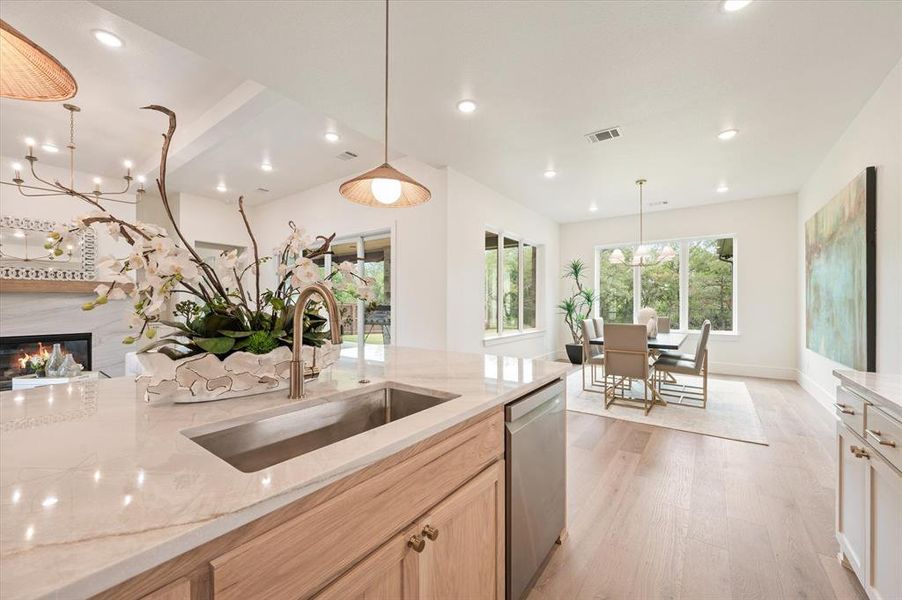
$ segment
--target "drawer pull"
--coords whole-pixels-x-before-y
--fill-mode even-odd
[[[839,403],[834,403],[834,405],[840,412],[844,414],[853,415],[855,414],[854,410],[850,409],[847,405]]]
[[[897,442],[889,440],[883,440],[881,432],[878,430],[865,429],[865,433],[875,439],[879,444],[895,448]]]
[[[422,533],[425,537],[432,541],[436,540],[439,534],[439,530],[430,525],[426,525],[423,530]]]
[[[869,459],[870,457],[869,453],[863,448],[854,445],[850,447],[850,452],[857,458],[864,458]]]
[[[416,552],[420,553],[424,550],[426,542],[421,535],[415,534],[410,537],[407,543],[408,547],[412,548]]]

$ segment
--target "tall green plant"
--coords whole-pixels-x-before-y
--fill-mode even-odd
[[[558,306],[575,344],[581,344],[583,336],[581,324],[583,320],[590,317],[597,298],[597,294],[594,288],[586,287],[583,283],[583,278],[587,276],[587,268],[581,259],[573,259],[565,268],[561,278],[572,281],[571,294],[561,300]]]

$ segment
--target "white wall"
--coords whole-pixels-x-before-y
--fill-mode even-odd
[[[489,353],[523,357],[534,357],[556,354],[558,321],[555,307],[557,303],[559,254],[558,250],[559,224],[539,214],[456,171],[448,169],[447,267],[448,271],[447,348],[455,351]],[[484,309],[484,254],[485,230],[487,226],[539,246],[537,285],[537,328],[541,332],[527,336],[511,338],[487,347],[483,345]]]
[[[711,372],[794,379],[796,371],[797,314],[795,309],[797,293],[796,261],[797,215],[796,196],[787,195],[649,213],[645,219],[646,237],[649,241],[731,234],[736,237],[737,313],[738,335],[714,334],[709,343]],[[594,269],[594,246],[636,242],[638,216],[602,219],[560,225],[560,265],[578,257]],[[682,351],[692,352],[697,339],[691,335]],[[567,284],[560,282],[559,294],[568,292]],[[561,343],[565,341],[566,332],[561,328]]]
[[[223,244],[251,248],[251,243],[236,202],[227,205],[223,200],[183,193],[179,193],[177,211],[179,228],[189,243],[195,246],[197,242]],[[272,249],[258,240],[261,244],[261,253],[267,253]],[[249,212],[249,206],[244,209]]]
[[[892,70],[803,186],[799,194],[797,226],[797,272],[799,293],[797,306],[799,383],[825,404],[831,404],[836,381],[832,374],[834,368],[847,368],[805,348],[805,266],[804,223],[861,171],[870,166],[877,166],[877,372],[902,373],[902,348],[899,343],[902,332],[902,310],[899,306],[902,290],[902,160],[902,61]]]
[[[288,221],[292,220],[309,233],[328,235],[336,233],[340,236],[392,229],[392,273],[394,278],[392,294],[394,317],[394,343],[398,345],[440,349],[445,347],[446,267],[446,171],[428,166],[411,158],[394,161],[393,166],[427,186],[432,193],[431,201],[419,207],[402,209],[364,207],[351,203],[339,195],[338,188],[342,180],[334,180],[306,191],[279,199],[251,209],[250,216],[254,232],[258,233],[262,252],[270,253],[289,234]],[[264,277],[264,287],[274,279]]]

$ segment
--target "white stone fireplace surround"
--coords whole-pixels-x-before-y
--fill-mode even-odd
[[[130,307],[129,301],[112,301],[91,311],[80,310],[82,304],[96,297],[92,294],[52,293],[0,293],[0,333],[4,336],[15,336],[92,332],[92,369],[114,377],[124,375],[125,353],[135,350],[134,346],[121,344],[123,338],[134,333],[125,325],[125,317]]]

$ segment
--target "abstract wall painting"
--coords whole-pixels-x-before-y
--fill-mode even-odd
[[[834,361],[860,371],[874,371],[876,367],[876,167],[867,167],[805,223],[806,289],[806,347]]]

